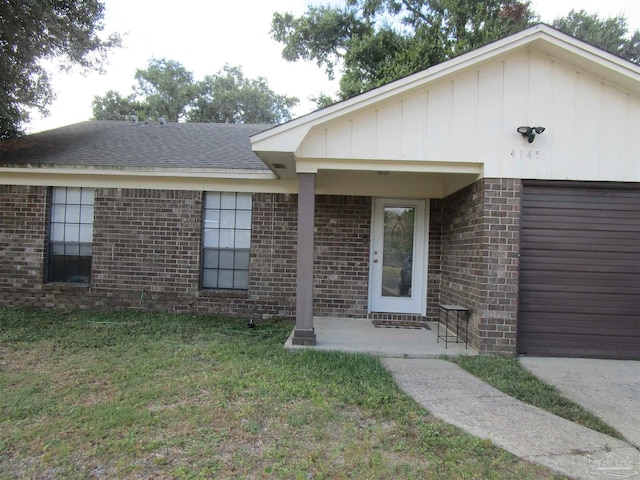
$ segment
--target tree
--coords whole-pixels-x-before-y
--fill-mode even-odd
[[[43,60],[57,60],[60,67],[68,69],[75,65],[86,71],[101,68],[109,51],[120,44],[120,38],[116,33],[102,40],[99,35],[104,28],[104,4],[98,0],[2,0],[0,7],[0,140],[20,135],[23,124],[29,120],[29,109],[34,108],[45,114],[54,97],[48,73],[42,65]]]
[[[149,114],[155,117],[163,117],[170,121],[178,122],[184,115],[186,107],[194,100],[197,94],[197,88],[194,82],[193,74],[185,69],[181,64],[173,60],[161,59],[151,59],[146,69],[138,69],[134,77],[138,84],[134,89],[138,97],[143,97]]]
[[[317,109],[321,109],[331,105],[336,102],[331,96],[324,93],[318,93],[320,94],[310,96],[309,100],[315,103]]]
[[[318,66],[325,66],[329,78],[333,78],[334,68],[348,47],[348,43],[350,39],[373,33],[373,26],[358,15],[355,9],[343,9],[323,6],[317,7],[309,6],[306,14],[298,18],[293,17],[290,13],[281,14],[276,12],[273,16],[271,34],[275,40],[285,44],[282,54],[283,58],[289,61],[294,61],[299,59],[308,60],[316,60]]]
[[[265,78],[246,79],[240,67],[225,66],[223,70],[213,75],[208,75],[199,85],[199,93],[193,106],[187,116],[188,121],[201,122],[240,123],[280,123],[291,119],[290,109],[299,103],[297,98],[276,94],[269,88]]]
[[[241,67],[234,67],[227,65],[218,73],[205,76],[204,80],[199,82],[195,81],[192,74],[176,61],[164,59],[151,59],[146,70],[137,70],[135,76],[137,83],[133,88],[134,93],[126,97],[114,91],[109,91],[103,96],[95,96],[93,102],[93,117],[99,120],[123,120],[135,113],[140,119],[152,119],[163,117],[171,121],[236,123],[279,123],[291,119],[290,109],[298,103],[298,99],[284,95],[277,95],[269,88],[265,78],[249,79],[244,77]]]
[[[99,120],[127,120],[131,114],[142,114],[146,117],[148,113],[143,105],[135,99],[134,95],[130,95],[125,97],[113,90],[108,90],[103,97],[95,96],[92,105],[94,119]]]
[[[283,57],[291,62],[299,59],[312,60],[324,67],[329,77],[333,77],[337,65],[342,64],[343,74],[340,81],[340,97],[344,99],[428,67],[525,28],[536,18],[527,1],[500,0],[347,0],[345,7],[309,7],[303,16],[296,18],[289,14],[275,13],[272,20],[272,38],[284,44]]]
[[[626,18],[621,15],[610,18],[601,18],[596,14],[590,14],[583,10],[577,11],[571,10],[567,16],[555,19],[553,23],[554,27],[566,33],[621,57],[636,63],[640,63],[640,30],[636,30],[630,37]]]

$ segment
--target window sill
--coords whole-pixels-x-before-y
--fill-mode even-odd
[[[245,290],[235,290],[213,289],[200,289],[198,297],[214,297],[237,298],[249,298],[249,293]]]
[[[43,284],[43,288],[48,289],[83,290],[87,290],[91,288],[91,283],[78,283],[56,282],[48,282]]]

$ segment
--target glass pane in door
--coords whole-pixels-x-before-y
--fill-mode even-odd
[[[384,225],[382,287],[381,296],[386,297],[411,297],[412,283],[412,275],[414,244],[414,229],[415,207],[384,206]]]

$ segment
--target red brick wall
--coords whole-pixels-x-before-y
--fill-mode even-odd
[[[295,316],[297,229],[297,195],[263,193],[253,195],[251,254],[249,277],[249,290],[252,300],[263,309],[263,313],[291,317]]]
[[[314,313],[320,316],[338,315],[356,317],[363,317],[367,315],[368,283],[369,235],[371,219],[371,201],[370,197],[316,196],[315,244]],[[254,194],[254,205],[249,297],[257,303],[273,302],[280,307],[277,314],[295,316],[297,229],[297,195],[273,194]]]
[[[47,188],[43,187],[24,187],[0,185],[0,297],[4,303],[13,296],[11,292],[22,290],[33,290],[35,285],[41,285],[44,277],[45,241],[45,227],[47,214],[46,199]]]
[[[95,204],[92,280],[90,285],[43,283],[47,232],[47,189],[43,187],[3,187],[0,191],[1,212],[0,229],[2,252],[0,259],[0,305],[10,305],[106,309],[139,308],[150,310],[213,312],[232,315],[267,315],[293,317],[295,313],[297,221],[297,196],[282,194],[254,194],[253,225],[248,292],[200,291],[202,192],[126,189],[96,189]],[[365,316],[367,312],[368,261],[371,199],[363,197],[319,197],[317,201],[316,250],[317,269],[315,282],[317,315]]]
[[[371,210],[372,201],[370,197],[339,196],[316,196],[315,257],[314,314],[321,316],[331,316],[366,317],[368,308],[369,259],[370,245]]]
[[[443,204],[441,297],[439,303],[460,305],[471,309],[471,319],[469,328],[471,344],[482,352],[515,354],[516,346],[518,283],[519,227],[521,181],[512,179],[484,179],[445,198]]]
[[[202,192],[131,189],[97,189],[95,200],[92,285],[97,290],[118,290],[189,294],[198,293],[201,238]]]
[[[443,202],[439,199],[430,199],[429,216],[429,222],[428,263],[427,286],[427,321],[435,321],[438,319],[441,289],[442,265],[443,215]]]

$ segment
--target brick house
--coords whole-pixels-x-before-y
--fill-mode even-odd
[[[457,304],[470,309],[469,342],[480,352],[639,358],[640,349],[640,67],[541,24],[431,68],[279,126],[198,124],[137,124],[129,122],[87,122],[0,143],[0,304],[70,308],[139,308],[295,318],[294,343],[315,344],[314,316],[350,317],[407,321],[436,320],[439,304]]]

